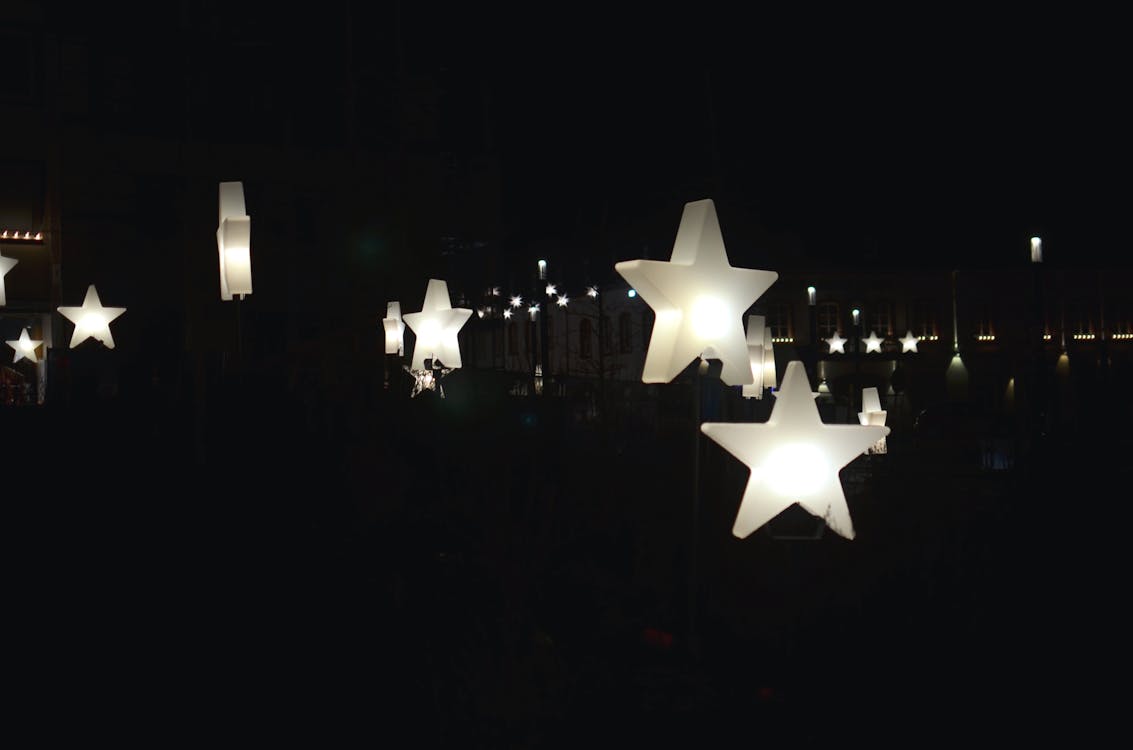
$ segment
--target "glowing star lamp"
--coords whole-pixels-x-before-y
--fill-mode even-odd
[[[840,470],[890,431],[885,426],[831,425],[822,423],[802,361],[791,361],[788,367],[767,423],[703,423],[701,431],[749,467],[751,472],[733,529],[734,535],[742,539],[765,524],[793,503],[797,503],[810,513],[823,519],[832,530],[850,540],[855,536],[839,474]]]
[[[868,338],[862,340],[866,346],[866,353],[876,352],[877,353],[881,353],[881,344],[883,343],[884,339],[877,337],[876,333],[872,329]]]
[[[57,311],[76,325],[69,345],[72,349],[88,338],[94,338],[100,341],[108,348],[114,348],[115,344],[109,327],[110,323],[126,311],[125,307],[103,307],[95,287],[92,283],[88,288],[82,307],[60,306]]]
[[[885,426],[887,412],[882,409],[878,390],[874,387],[863,388],[862,397],[862,411],[858,413],[859,423],[865,425]],[[887,453],[886,438],[882,437],[873,445],[868,448],[864,453]]]
[[[446,281],[431,278],[428,283],[424,301],[421,312],[404,314],[404,322],[414,333],[416,337],[411,364],[411,370],[426,370],[425,359],[432,359],[436,368],[438,360],[448,370],[462,367],[457,333],[472,315],[472,309],[452,308]]]
[[[0,306],[6,306],[6,295],[4,277],[18,262],[16,259],[0,256]]]
[[[403,348],[405,324],[402,320],[399,301],[387,302],[387,315],[382,321],[385,337],[385,354],[403,355]]]
[[[242,181],[219,183],[219,224],[217,232],[221,299],[227,301],[233,299],[234,295],[244,296],[252,293],[252,281],[250,251],[251,240],[250,217],[246,215]]]
[[[825,340],[828,345],[829,354],[840,353],[845,353],[844,345],[848,340],[842,337],[836,332],[833,337],[826,339]]]
[[[747,346],[749,354],[749,360],[754,383],[742,385],[742,397],[762,399],[764,387],[764,360],[765,316],[759,315],[748,315],[747,320]]]
[[[22,358],[26,358],[32,362],[39,362],[34,350],[42,344],[42,340],[32,340],[29,335],[26,329],[22,329],[19,340],[8,340],[7,342],[15,351],[13,363],[20,361]]]
[[[919,340],[909,329],[904,337],[900,339],[902,346],[902,353],[906,353],[910,352],[915,353],[919,352],[917,348]]]
[[[615,269],[654,311],[656,315],[641,378],[646,383],[670,382],[697,357],[721,359],[721,379],[728,385],[752,384],[753,380],[742,315],[779,278],[776,272],[733,267],[729,265],[713,201],[706,199],[685,204],[670,261],[634,260],[616,263]]]
[[[773,344],[772,332],[769,328],[765,328],[764,333],[763,360],[763,384],[765,388],[775,389],[777,386],[777,375]]]

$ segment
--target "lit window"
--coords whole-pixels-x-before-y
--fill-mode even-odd
[[[871,330],[875,331],[881,337],[888,337],[893,335],[893,330],[892,326],[893,320],[891,303],[884,301],[879,301],[872,305],[871,321],[872,320]]]
[[[793,331],[793,325],[790,305],[786,303],[772,303],[767,310],[766,324],[771,333],[773,343],[790,343],[794,342]]]
[[[818,304],[816,309],[818,337],[824,339],[828,339],[841,332],[840,319],[840,308],[837,302],[824,301]]]

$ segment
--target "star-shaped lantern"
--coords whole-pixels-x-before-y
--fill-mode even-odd
[[[742,539],[765,524],[793,503],[797,503],[813,515],[823,518],[831,529],[850,540],[855,535],[839,475],[840,470],[890,431],[885,426],[830,425],[822,423],[802,361],[791,361],[788,366],[767,423],[703,423],[700,428],[706,435],[749,467],[751,472],[733,529],[734,535]]]
[[[753,380],[743,322],[743,314],[779,278],[776,272],[733,267],[729,265],[713,201],[706,199],[685,204],[670,261],[636,260],[619,262],[614,267],[654,310],[656,317],[644,365],[642,380],[646,383],[670,382],[691,362],[699,357],[720,359],[722,363],[721,378],[728,385],[752,384]]]
[[[400,305],[399,301],[389,301],[387,305],[387,315],[382,320],[385,342],[385,353],[402,356],[403,349],[405,324],[401,316]]]
[[[910,352],[917,353],[918,351],[917,347],[919,340],[909,329],[904,337],[900,339],[902,346],[902,353],[906,353]]]
[[[252,277],[250,252],[251,238],[250,217],[246,214],[242,181],[219,183],[219,224],[217,232],[217,241],[219,261],[221,299],[227,301],[238,295],[241,299],[252,292]]]
[[[430,279],[421,312],[403,314],[403,321],[416,335],[411,364],[411,370],[427,370],[425,359],[433,359],[435,368],[437,360],[448,370],[462,367],[457,333],[472,315],[472,309],[452,308],[446,281]]]
[[[881,346],[884,340],[884,339],[878,337],[872,329],[868,338],[862,340],[866,347],[866,353],[876,352],[877,353],[881,353]]]
[[[19,261],[15,259],[0,256],[0,306],[6,305],[6,294],[4,277]]]
[[[882,410],[879,393],[876,387],[867,387],[862,390],[862,411],[858,413],[860,425],[875,425],[884,426],[887,418],[887,410]],[[865,451],[866,454],[887,452],[886,438],[882,437]]]
[[[32,362],[39,362],[35,352],[38,347],[42,344],[42,340],[32,340],[29,335],[27,329],[21,329],[21,333],[19,339],[15,340],[8,340],[7,342],[15,351],[13,363],[20,361],[22,358],[26,358]]]
[[[828,350],[830,354],[837,353],[845,353],[844,345],[848,340],[842,337],[837,331],[832,337],[825,340],[828,345]]]
[[[125,307],[103,307],[95,287],[92,283],[88,288],[82,307],[65,306],[58,307],[58,312],[76,325],[69,345],[72,349],[88,338],[94,338],[100,341],[108,348],[114,348],[115,344],[109,327],[110,323],[126,311]]]

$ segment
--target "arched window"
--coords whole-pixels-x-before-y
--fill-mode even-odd
[[[793,323],[790,304],[781,302],[770,304],[767,311],[766,324],[771,333],[773,343],[790,343],[794,342],[793,331]]]
[[[870,330],[872,330],[882,337],[888,337],[893,335],[893,325],[892,304],[887,301],[878,301],[873,304],[870,319],[871,323]]]
[[[593,333],[591,321],[587,318],[583,318],[580,322],[579,327],[579,356],[583,359],[590,359],[592,356],[592,339]]]
[[[622,312],[619,316],[619,351],[622,353],[628,353],[632,351],[632,327],[631,316],[629,312]]]
[[[924,341],[935,341],[939,339],[939,333],[935,303],[925,300],[914,302],[913,311],[913,319],[910,327],[913,333],[920,339]]]
[[[825,339],[833,337],[837,333],[841,333],[842,329],[840,323],[840,310],[838,302],[825,301],[818,304],[816,309],[818,337]]]

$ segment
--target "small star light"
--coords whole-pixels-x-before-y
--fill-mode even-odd
[[[917,347],[919,339],[909,330],[904,337],[900,339],[902,346],[902,353],[912,352],[917,354],[918,350]]]
[[[719,359],[722,363],[721,378],[728,385],[752,384],[753,380],[742,315],[779,278],[776,272],[730,267],[713,201],[706,199],[685,204],[670,261],[634,260],[617,263],[615,268],[655,312],[656,316],[643,369],[642,381],[646,383],[668,383],[698,357]]]
[[[57,311],[76,325],[70,343],[72,349],[88,338],[94,338],[100,341],[108,348],[114,348],[115,344],[108,325],[127,310],[123,307],[103,307],[94,284],[90,284],[81,307],[67,306],[59,306]]]
[[[888,427],[835,424],[829,425],[821,421],[803,363],[793,360],[788,366],[767,423],[703,423],[701,431],[750,468],[751,472],[733,528],[734,535],[742,539],[765,524],[793,503],[797,503],[810,513],[823,519],[832,530],[848,539],[854,538],[853,526],[838,472],[889,432]]]
[[[514,308],[518,308],[522,306],[523,301],[521,295],[515,295],[510,298],[510,305]]]
[[[529,308],[528,311],[532,320],[534,320],[536,315],[540,309],[540,305],[537,303],[532,303]]]
[[[545,292],[548,297],[553,296],[557,294],[557,287],[553,284],[547,284],[545,288]]]
[[[39,362],[34,350],[42,344],[42,340],[32,340],[29,335],[27,329],[21,329],[20,339],[16,340],[8,340],[7,342],[15,351],[13,363],[20,361],[21,358],[26,358],[32,362]]]
[[[15,259],[0,256],[0,306],[6,306],[6,295],[4,277],[19,261]]]
[[[428,283],[422,310],[416,313],[408,313],[403,316],[404,322],[416,335],[411,364],[411,370],[425,370],[425,359],[439,360],[447,368],[456,369],[462,366],[457,333],[472,315],[472,309],[452,308],[446,281],[431,278]]]
[[[246,214],[242,181],[219,183],[219,224],[217,232],[221,299],[227,301],[232,300],[234,295],[244,296],[252,293],[252,279],[250,253],[251,236],[250,219]]]
[[[837,331],[832,337],[825,340],[828,345],[829,353],[845,353],[844,346],[848,339],[842,338]]]
[[[512,316],[512,310],[509,308],[505,308],[502,313],[504,319],[510,319]]]
[[[878,337],[874,331],[870,331],[870,336],[862,340],[866,345],[866,353],[874,352],[881,353],[881,344],[883,343],[884,339]]]
[[[594,298],[598,297],[598,290],[597,286],[589,286],[587,289],[587,296]]]
[[[566,294],[561,294],[558,298],[556,302],[557,306],[566,308],[569,300]]]

